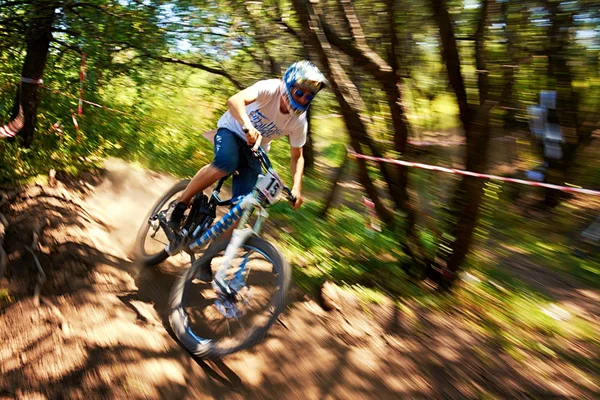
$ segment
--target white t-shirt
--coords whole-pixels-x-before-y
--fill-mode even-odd
[[[253,125],[261,134],[263,138],[261,144],[265,151],[269,150],[271,141],[284,136],[289,136],[290,146],[296,148],[302,147],[306,142],[307,126],[306,113],[297,116],[291,113],[285,114],[280,111],[280,99],[283,92],[283,85],[281,79],[270,79],[256,82],[252,87],[257,91],[257,100],[246,106],[246,111]],[[217,128],[227,128],[246,140],[245,135],[239,122],[232,117],[231,113],[228,111],[222,115],[217,124]],[[205,133],[206,138],[213,142],[215,131]]]

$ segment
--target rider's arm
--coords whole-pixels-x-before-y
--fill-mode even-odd
[[[248,127],[248,128],[252,126],[251,122],[245,108],[249,104],[250,104],[257,100],[258,96],[258,91],[255,86],[251,86],[243,90],[230,97],[227,101],[227,105],[230,112],[233,117],[244,127]]]
[[[256,141],[260,138],[260,133],[254,128],[246,111],[245,106],[257,100],[259,94],[257,89],[254,85],[245,89],[230,97],[226,103],[231,114],[242,126],[246,131],[246,136],[247,144],[250,146],[254,144],[257,146],[261,143]]]
[[[297,199],[293,209],[299,208],[303,201],[301,193],[302,191],[302,180],[304,168],[304,162],[303,151],[302,147],[296,148],[291,146],[291,158],[290,156],[291,164],[291,172],[293,177],[293,181],[292,192]]]

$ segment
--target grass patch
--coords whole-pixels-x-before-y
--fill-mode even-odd
[[[288,259],[294,264],[302,267],[297,270],[295,277],[301,281],[301,286],[312,291],[325,279],[330,279],[341,284],[360,284],[371,289],[379,288],[388,292],[405,293],[410,285],[398,266],[398,260],[404,257],[393,235],[374,233],[365,227],[365,215],[345,207],[334,208],[329,215],[327,221],[320,220],[317,216],[320,209],[320,203],[311,201],[304,204],[301,212],[293,212],[287,205],[274,208],[272,212],[279,226],[285,226],[286,230],[278,233],[281,248]]]
[[[10,293],[8,289],[0,289],[0,307],[10,304],[14,302],[14,300],[10,295]]]

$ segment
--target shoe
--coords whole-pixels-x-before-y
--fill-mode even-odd
[[[201,266],[200,270],[196,276],[199,280],[204,282],[209,283],[213,280],[213,276],[210,263],[205,263],[205,265]]]
[[[169,218],[168,224],[169,228],[174,231],[178,231],[184,218],[184,214],[188,207],[188,205],[182,202],[178,202],[173,209],[171,214]]]
[[[184,242],[184,237],[177,231],[173,231],[170,238],[168,247],[167,248],[167,253],[172,256],[178,253],[182,250]]]

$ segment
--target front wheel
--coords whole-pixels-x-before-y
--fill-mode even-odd
[[[226,296],[217,294],[210,284],[200,281],[198,277],[203,269],[211,268],[214,272],[220,267],[227,242],[214,243],[177,281],[171,292],[169,318],[172,329],[179,340],[191,353],[200,358],[218,358],[252,346],[262,340],[285,306],[286,294],[290,284],[291,268],[280,252],[272,245],[259,237],[250,237],[238,250],[228,271],[229,287],[234,288],[234,294]]]
[[[137,235],[134,250],[136,260],[145,266],[152,266],[158,264],[168,258],[169,254],[165,251],[169,241],[164,231],[157,223],[152,224],[151,219],[161,212],[166,212],[169,206],[187,186],[190,180],[182,180],[174,185],[162,198],[157,201],[145,219],[140,228]]]

